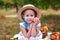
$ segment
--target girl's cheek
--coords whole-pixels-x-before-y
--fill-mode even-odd
[[[25,17],[25,19],[33,19],[35,17]]]
[[[33,21],[33,18],[35,17],[26,17],[23,19],[26,19],[28,21],[29,20]]]
[[[28,17],[25,17],[25,19],[28,19]]]
[[[32,21],[34,18],[35,17],[31,17]]]

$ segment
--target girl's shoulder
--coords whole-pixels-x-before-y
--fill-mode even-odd
[[[41,23],[38,23],[37,26],[37,28],[40,28],[41,27]]]
[[[21,25],[24,23],[22,22],[18,23]]]
[[[23,23],[25,22],[22,22],[18,24],[20,25],[20,26],[25,28],[25,25]]]

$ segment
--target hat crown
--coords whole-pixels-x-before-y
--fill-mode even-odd
[[[35,6],[31,4],[26,4],[28,5],[24,5],[23,8],[28,6],[35,7]]]

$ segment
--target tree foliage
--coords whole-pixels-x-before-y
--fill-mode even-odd
[[[44,9],[46,9],[50,7],[52,8],[56,8],[54,7],[58,5],[60,6],[60,0],[0,0],[0,5],[8,6],[6,5],[14,6],[16,2],[19,8],[20,7],[21,7],[26,4],[32,4],[39,8]]]

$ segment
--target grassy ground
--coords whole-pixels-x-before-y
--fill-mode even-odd
[[[53,15],[49,14],[51,15],[46,15],[41,18],[41,20],[42,26],[47,25],[49,28],[49,30],[54,32],[55,31],[60,31],[60,16],[58,15]]]
[[[7,11],[2,9],[1,11],[0,9],[0,40],[10,40],[10,39],[13,35],[18,33],[20,31],[19,26],[18,22],[19,23],[20,22],[17,17],[15,18],[7,18],[3,16],[6,15],[16,14],[15,11],[15,9],[11,9],[7,10]],[[60,29],[60,15],[59,11],[55,12],[57,11],[50,12],[52,11],[49,12],[48,10],[43,10],[42,12],[42,16],[41,20],[42,26],[47,25],[48,26],[50,30],[55,31],[59,31]],[[50,15],[47,15],[47,13],[50,14]],[[57,12],[57,16],[56,14]],[[51,13],[52,13],[53,14],[51,14]],[[55,13],[55,14],[54,15],[54,13]]]
[[[7,40],[13,36],[13,35],[18,33],[19,31],[18,19],[16,18],[4,18],[0,20],[1,21],[0,24],[0,35],[3,35],[1,36],[0,37],[1,40],[4,39],[2,40]]]

